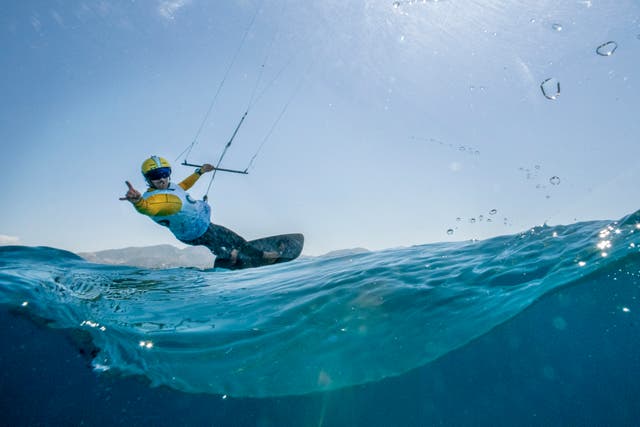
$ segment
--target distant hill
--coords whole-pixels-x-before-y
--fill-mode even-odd
[[[82,252],[77,255],[92,263],[115,265],[123,265],[154,269],[158,269],[182,267],[193,267],[202,269],[213,268],[214,257],[208,249],[202,246],[191,246],[181,249],[167,244],[144,247],[130,247],[119,249],[113,249],[94,252]],[[364,248],[333,250],[321,257],[338,257],[371,252]]]
[[[214,257],[207,248],[200,246],[188,247],[181,249],[168,244],[166,245],[160,245],[144,247],[132,247],[91,252],[78,253],[78,255],[90,262],[102,264],[117,265],[124,265],[155,269],[159,268],[194,267],[203,269],[213,267]]]

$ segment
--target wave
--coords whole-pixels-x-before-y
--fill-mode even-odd
[[[350,255],[302,259],[295,262],[244,271],[177,269],[159,270],[90,264],[74,254],[52,248],[0,247],[0,303],[49,320],[49,326],[85,330],[99,350],[92,363],[96,370],[147,377],[153,385],[164,385],[186,392],[252,397],[298,395],[353,386],[395,376],[424,365],[481,336],[519,313],[549,292],[570,285],[578,285],[594,275],[614,274],[621,264],[640,265],[638,255],[640,214],[636,212],[616,222],[594,221],[561,226],[539,226],[522,233],[475,242],[440,243]]]

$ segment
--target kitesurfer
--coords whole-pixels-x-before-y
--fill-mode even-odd
[[[154,155],[142,162],[141,171],[149,187],[143,195],[133,187],[129,181],[125,181],[129,191],[119,200],[129,200],[138,212],[149,217],[158,224],[169,228],[176,238],[185,244],[206,246],[216,257],[215,266],[233,269],[252,267],[252,260],[263,258],[259,264],[265,264],[264,260],[275,262],[280,254],[274,251],[264,252],[247,245],[247,241],[236,233],[222,226],[210,222],[210,206],[204,200],[195,200],[185,191],[192,187],[202,175],[216,169],[210,164],[204,164],[177,185],[171,182],[171,166],[166,159]]]

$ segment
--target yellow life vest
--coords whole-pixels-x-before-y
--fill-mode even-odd
[[[157,189],[150,190],[144,193],[141,197],[146,201],[147,209],[143,213],[159,224],[169,228],[172,233],[180,240],[185,241],[193,240],[203,235],[207,229],[210,223],[210,215],[211,211],[210,207],[206,202],[199,200],[194,200],[183,188],[178,185],[170,184],[168,189],[161,190]]]

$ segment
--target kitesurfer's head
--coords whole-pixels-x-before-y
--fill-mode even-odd
[[[158,189],[167,189],[170,181],[171,169],[169,162],[164,158],[154,155],[144,161],[141,167],[141,171],[147,182],[152,187]]]

